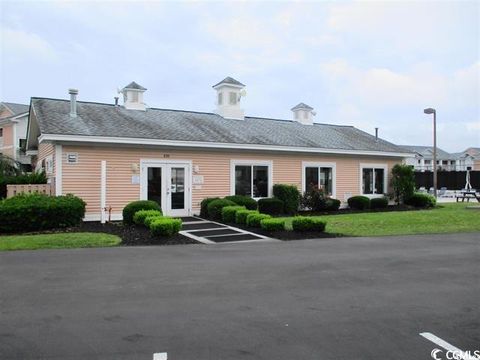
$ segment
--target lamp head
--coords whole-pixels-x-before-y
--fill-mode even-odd
[[[424,113],[427,114],[433,114],[437,111],[435,109],[431,108],[426,108],[425,110],[424,108]]]

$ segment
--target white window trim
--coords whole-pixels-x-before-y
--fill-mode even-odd
[[[235,196],[235,166],[268,166],[268,197],[272,197],[273,179],[273,161],[269,160],[250,160],[232,159],[230,165],[230,194]],[[253,172],[252,174],[252,182],[253,180]],[[253,198],[256,199],[261,199],[259,198]]]
[[[360,163],[359,182],[360,183],[359,192],[362,196],[365,196],[371,198],[379,197],[383,197],[383,194],[386,194],[388,189],[388,165],[384,163],[380,164],[376,163]],[[364,194],[363,191],[363,169],[373,169],[371,168],[378,169],[383,169],[384,171],[384,183],[383,190],[382,194]],[[373,189],[375,189],[375,174],[373,177]]]
[[[49,155],[45,157],[45,168],[44,170],[46,175],[54,175],[53,168],[54,170],[54,164],[53,155]]]
[[[332,193],[331,197],[336,199],[336,162],[313,162],[303,161],[302,164],[302,192],[303,194],[306,190],[305,177],[305,172],[307,167],[315,167],[319,168],[321,167],[328,168],[332,168]]]

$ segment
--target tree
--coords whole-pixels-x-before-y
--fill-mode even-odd
[[[1,154],[0,155],[0,178],[4,177],[15,176],[22,174],[20,163],[9,157],[5,155]]]
[[[396,164],[392,169],[392,184],[394,192],[395,200],[397,204],[404,203],[406,199],[407,199],[413,195],[415,190],[415,180],[414,171],[412,166],[400,164]]]

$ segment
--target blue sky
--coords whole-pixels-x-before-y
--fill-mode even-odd
[[[290,107],[304,101],[316,109],[315,122],[353,125],[370,133],[379,126],[381,137],[398,144],[431,145],[432,120],[422,112],[425,107],[436,107],[438,114],[438,146],[448,151],[460,151],[470,146],[480,146],[480,70],[479,25],[480,1],[330,2],[134,2],[108,1],[98,2],[0,1],[1,71],[0,100],[27,103],[31,96],[65,98],[69,87],[79,88],[79,100],[111,103],[118,89],[133,80],[146,87],[145,102],[152,107],[209,111],[214,109],[215,96],[211,86],[226,76],[231,76],[247,85],[247,96],[242,100],[247,115],[291,119]]]

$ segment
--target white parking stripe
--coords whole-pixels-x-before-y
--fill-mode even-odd
[[[431,333],[427,332],[425,332],[418,334],[421,336],[441,347],[448,351],[450,351],[460,357],[456,358],[458,359],[471,360],[476,360],[480,359],[479,357],[470,354],[454,346],[440,338]]]
[[[167,353],[154,353],[153,356],[153,360],[167,360]]]

